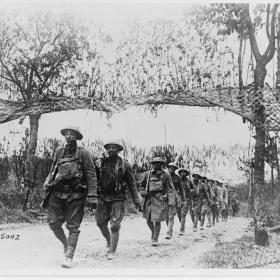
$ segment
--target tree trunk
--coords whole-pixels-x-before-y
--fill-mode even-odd
[[[280,168],[278,154],[278,149],[276,145],[276,153],[275,157],[276,163],[277,179],[277,200],[276,198],[278,213],[280,213]]]
[[[250,172],[249,187],[248,201],[247,206],[247,217],[254,215],[253,210],[254,210],[253,206],[254,202],[254,194],[253,189],[254,185],[253,178],[253,166],[251,162]]]
[[[271,197],[274,198],[275,193],[276,195],[275,191],[275,187],[274,172],[274,165],[272,162],[271,169]]]
[[[256,245],[265,246],[269,245],[268,235],[265,229],[267,215],[267,211],[265,203],[264,188],[264,176],[265,142],[265,134],[264,123],[265,119],[264,112],[264,107],[262,104],[262,89],[264,85],[264,81],[266,74],[266,69],[264,64],[258,63],[256,67],[254,75],[255,89],[255,105],[254,112],[256,123],[256,138],[254,156],[255,159],[254,164],[254,209],[255,213],[254,217],[255,225],[255,241]]]
[[[276,93],[279,101],[280,95],[280,26],[280,17],[278,17],[278,25],[276,25],[277,31],[277,66],[276,79],[276,83],[275,87],[276,89]]]
[[[40,115],[31,115],[30,117],[29,115],[30,123],[30,137],[28,146],[26,154],[25,171],[25,187],[27,191],[25,202],[23,208],[24,212],[27,208],[32,208],[31,203],[32,199],[31,198],[32,190],[34,189],[35,185],[35,155],[37,144],[38,135],[38,131]]]

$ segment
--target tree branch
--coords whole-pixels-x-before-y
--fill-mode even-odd
[[[266,64],[273,58],[275,51],[275,26],[276,14],[279,4],[274,4],[272,9],[271,26],[271,35],[268,46],[263,56],[264,62]]]
[[[269,24],[270,10],[270,4],[268,4],[267,7],[266,14],[267,12],[266,23],[266,33],[269,40],[270,42],[271,38],[271,37],[269,29]]]
[[[239,84],[239,88],[242,88],[243,87],[242,70],[242,51],[243,39],[242,34],[239,38],[240,42],[239,41],[239,46],[238,63],[238,72]]]
[[[262,59],[261,53],[260,53],[256,38],[255,33],[255,32],[250,15],[249,10],[249,4],[244,4],[244,9],[243,7],[241,14],[241,18],[242,16],[247,25],[249,37],[251,45],[251,48],[253,52],[255,58],[257,62],[261,61]]]

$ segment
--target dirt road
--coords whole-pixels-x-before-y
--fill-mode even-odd
[[[59,266],[62,259],[62,246],[54,237],[47,224],[41,225],[28,225],[17,228],[2,228],[0,231],[0,275],[79,275],[83,274],[106,275],[120,275],[124,272],[133,274],[136,268],[141,275],[144,275],[155,270],[160,271],[167,269],[178,271],[188,269],[202,268],[198,261],[202,254],[215,246],[216,242],[231,241],[241,237],[248,226],[250,219],[242,218],[238,218],[230,219],[226,222],[221,222],[217,224],[212,228],[206,228],[204,231],[192,232],[190,219],[187,220],[186,228],[186,232],[184,236],[179,236],[179,222],[176,218],[174,229],[173,239],[169,240],[164,239],[167,228],[163,222],[159,241],[160,247],[152,247],[150,243],[150,233],[144,219],[140,216],[126,216],[122,225],[118,250],[118,256],[115,260],[109,261],[105,257],[106,250],[105,241],[95,223],[93,219],[82,222],[80,238],[78,244],[74,261],[75,265],[71,270],[64,269]]]

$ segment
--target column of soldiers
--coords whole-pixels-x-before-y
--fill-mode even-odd
[[[119,239],[121,224],[124,217],[125,190],[129,190],[135,206],[143,215],[151,232],[151,246],[158,246],[158,241],[161,229],[161,222],[166,222],[168,229],[165,239],[172,239],[175,215],[177,215],[181,225],[179,234],[183,235],[185,231],[186,217],[189,211],[193,224],[193,232],[197,231],[198,221],[200,225],[200,229],[203,230],[205,221],[208,228],[221,220],[227,220],[229,214],[235,216],[238,210],[238,199],[228,187],[221,182],[208,179],[195,172],[192,173],[192,180],[188,178],[190,174],[189,170],[177,166],[174,162],[168,164],[165,169],[166,162],[160,157],[154,158],[151,162],[152,169],[145,172],[138,191],[131,167],[127,160],[120,157],[118,153],[123,150],[123,146],[118,142],[110,141],[104,145],[108,155],[95,161],[92,154],[84,148],[77,145],[77,140],[81,140],[83,136],[77,126],[68,126],[61,130],[61,134],[65,137],[66,145],[55,152],[51,169],[45,181],[44,186],[46,197],[44,201],[48,214],[48,225],[63,246],[64,254],[64,259],[61,265],[65,268],[71,268],[80,232],[80,228],[84,215],[85,206],[95,210],[95,217],[96,223],[105,239],[107,250],[106,254],[108,261],[115,258]],[[65,222],[68,233],[67,237],[62,227]]]

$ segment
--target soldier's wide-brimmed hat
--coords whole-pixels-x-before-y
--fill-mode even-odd
[[[164,164],[165,162],[165,160],[160,157],[155,157],[149,162],[152,164],[157,162],[160,163]]]
[[[64,136],[66,131],[69,130],[73,131],[75,132],[77,136],[77,140],[81,140],[83,137],[83,136],[80,131],[78,126],[73,125],[69,125],[67,126],[61,130],[61,134]]]
[[[113,140],[109,141],[104,145],[105,150],[106,148],[107,150],[109,145],[113,145],[117,146],[119,151],[121,151],[125,148],[118,142]]]
[[[175,162],[171,162],[166,166],[170,167],[174,167],[175,169],[179,169],[179,168],[176,164]]]
[[[184,168],[179,168],[178,170],[178,174],[180,174],[182,172],[186,172],[188,176],[190,174],[189,170],[188,170]]]
[[[201,176],[201,179],[204,180],[208,180],[208,178],[204,176]]]
[[[194,173],[193,172],[192,177],[196,177],[195,176],[199,178],[201,178],[201,177],[198,173]]]

